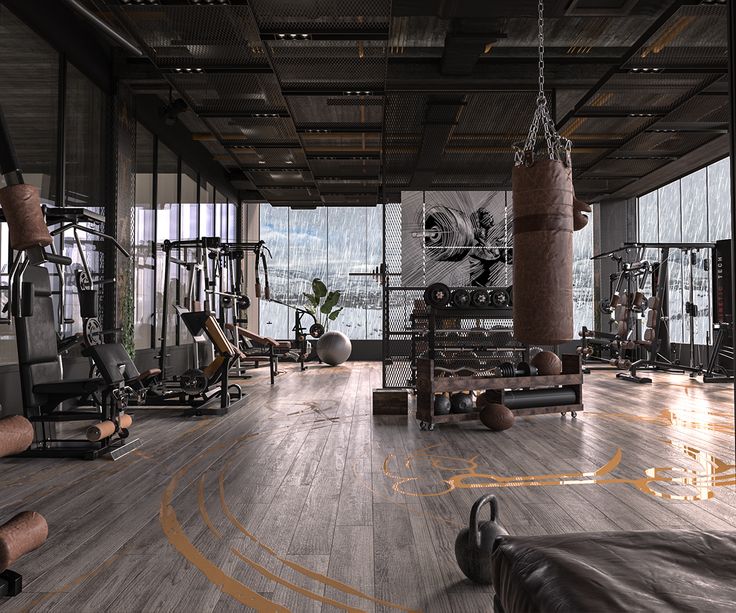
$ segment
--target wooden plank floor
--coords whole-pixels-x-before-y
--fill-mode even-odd
[[[650,387],[616,380],[613,371],[597,372],[585,378],[586,411],[574,419],[551,415],[522,418],[507,432],[493,433],[476,424],[448,425],[431,432],[420,431],[413,418],[371,416],[371,393],[381,382],[380,363],[354,363],[337,368],[313,367],[307,371],[287,370],[272,388],[261,375],[244,383],[248,397],[225,417],[190,418],[138,412],[133,432],[144,441],[141,449],[118,461],[0,460],[0,522],[23,509],[36,509],[47,518],[51,532],[47,544],[14,565],[24,576],[25,592],[17,598],[0,600],[0,611],[226,611],[252,608],[265,611],[491,611],[491,590],[468,583],[456,567],[453,550],[455,535],[465,525],[473,499],[492,490],[499,498],[502,524],[513,534],[670,528],[734,529],[736,525],[733,400],[731,385],[703,384],[681,375],[656,374]]]

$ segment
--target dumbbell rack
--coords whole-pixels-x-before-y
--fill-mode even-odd
[[[576,354],[566,354],[561,357],[563,369],[561,375],[547,375],[500,377],[482,374],[443,376],[448,372],[437,366],[437,321],[456,319],[491,319],[512,317],[511,309],[460,309],[451,307],[441,308],[428,308],[428,329],[427,333],[428,349],[426,357],[417,357],[417,404],[416,417],[422,428],[434,429],[436,423],[471,421],[479,419],[479,411],[434,415],[434,399],[436,394],[447,392],[459,392],[467,390],[485,390],[497,397],[492,400],[502,404],[507,390],[552,388],[562,386],[574,389],[577,403],[572,404],[516,409],[512,409],[515,415],[533,415],[553,413],[571,413],[574,417],[577,412],[583,410],[582,391],[583,376],[580,356]],[[527,346],[514,347],[504,347],[502,351],[519,351],[524,360],[528,362],[529,350]]]

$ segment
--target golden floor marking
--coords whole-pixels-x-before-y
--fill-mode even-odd
[[[363,613],[364,610],[349,606],[345,604],[312,592],[298,585],[281,578],[280,576],[270,571],[266,568],[252,560],[248,558],[235,548],[231,548],[231,552],[247,564],[256,570],[265,577],[272,580],[281,585],[285,586],[293,591],[313,600],[339,608],[354,613]]]
[[[207,511],[204,492],[205,482],[205,475],[203,474],[199,480],[198,491],[198,505],[200,513],[205,524],[210,531],[217,539],[221,539],[221,534],[213,524]]]
[[[218,478],[221,505],[224,514],[237,529],[259,547],[265,551],[275,559],[301,574],[350,595],[365,599],[380,605],[412,613],[418,613],[410,609],[375,597],[360,591],[353,587],[303,566],[279,555],[275,550],[259,540],[256,536],[240,523],[228,507],[225,496],[224,479],[226,470],[224,467]]]
[[[288,613],[289,609],[264,597],[227,574],[202,554],[187,537],[177,518],[173,505],[173,499],[174,493],[181,479],[185,476],[196,461],[196,459],[177,471],[165,489],[161,500],[160,511],[160,522],[165,535],[169,541],[184,557],[204,574],[212,583],[244,605],[249,606],[260,612],[268,612]],[[212,452],[213,448],[201,454],[200,458]]]

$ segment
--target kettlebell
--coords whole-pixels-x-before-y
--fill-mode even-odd
[[[508,534],[497,522],[498,518],[498,509],[495,495],[488,494],[478,499],[473,505],[470,514],[470,527],[460,531],[455,542],[455,552],[457,563],[464,574],[473,582],[489,586],[492,582],[492,572],[491,557],[495,540],[499,537]],[[481,509],[488,502],[490,506],[490,521],[478,523],[478,516]]]
[[[473,399],[471,395],[463,392],[452,394],[451,401],[451,412],[456,413],[467,413],[472,412],[474,403]]]
[[[434,404],[434,415],[445,415],[450,413],[451,407],[451,402],[449,398],[443,394],[435,395]]]

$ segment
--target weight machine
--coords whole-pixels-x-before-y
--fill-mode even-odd
[[[172,264],[187,270],[189,275],[184,305],[175,307],[180,320],[190,332],[194,340],[191,367],[177,376],[169,376],[168,332],[170,295],[168,282],[163,285],[163,309],[159,352],[157,356],[160,378],[145,389],[145,406],[167,408],[179,408],[184,404],[193,407],[184,414],[209,415],[222,415],[228,412],[232,392],[239,398],[243,397],[240,386],[229,383],[228,374],[233,362],[240,354],[239,350],[228,341],[214,313],[214,309],[221,248],[219,237],[203,237],[198,239],[174,241],[166,240],[161,247],[165,255],[163,278],[169,280]],[[208,340],[212,343],[215,355],[208,364],[200,368],[199,346]],[[219,407],[210,406],[214,398],[220,398]]]
[[[602,310],[610,309],[619,325],[614,339],[616,347],[631,350],[642,349],[646,354],[629,364],[618,364],[628,369],[628,373],[617,373],[617,378],[638,383],[651,383],[652,379],[638,375],[637,371],[643,369],[663,370],[670,372],[688,372],[691,378],[704,374],[704,366],[698,355],[699,349],[695,342],[696,317],[700,316],[700,308],[695,302],[694,272],[697,262],[697,255],[700,251],[715,248],[714,243],[624,243],[620,249],[598,255],[593,258],[612,257],[616,259],[621,252],[636,252],[639,256],[638,262],[620,267],[621,273],[643,270],[633,293],[621,291],[621,283],[619,279],[608,305],[602,304]],[[679,359],[672,357],[669,330],[670,315],[667,310],[669,267],[669,257],[672,250],[679,250],[686,254],[689,267],[689,294],[684,306],[685,315],[689,321],[689,360],[687,365],[682,364]],[[643,255],[650,249],[659,250],[659,262],[650,265],[654,296],[648,300],[643,292],[646,281],[647,269]],[[623,325],[618,315],[622,307],[636,314],[635,326]],[[646,328],[642,337],[638,338],[638,319],[643,318],[646,312]],[[710,257],[703,260],[703,269],[708,272]]]

